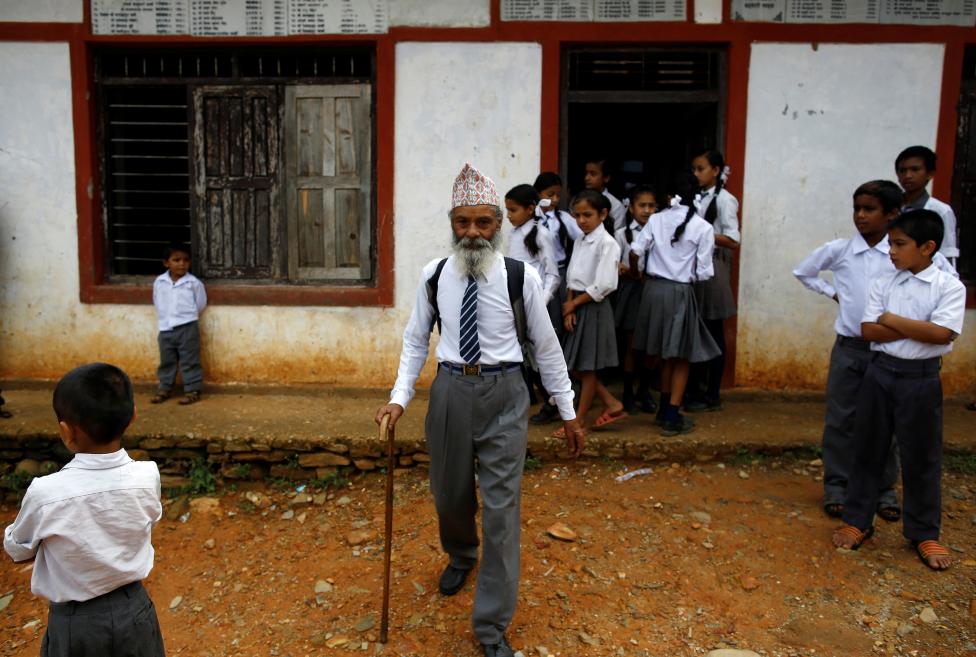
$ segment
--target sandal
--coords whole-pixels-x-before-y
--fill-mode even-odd
[[[186,393],[184,397],[177,403],[180,405],[190,405],[195,403],[199,401],[201,397],[201,393],[198,391],[192,391]]]
[[[965,404],[965,409],[971,411],[976,411],[976,401],[975,401]]]
[[[604,411],[594,422],[594,427],[602,427],[617,421],[623,419],[629,415],[625,409],[623,409],[616,414],[612,414],[608,411]]]
[[[900,508],[896,506],[885,506],[877,508],[877,515],[886,521],[891,523],[898,522],[901,518],[902,513]]]
[[[562,440],[566,439],[565,427],[560,427],[550,435],[553,437]]]
[[[857,550],[869,539],[873,536],[875,530],[873,525],[863,532],[852,525],[846,524],[833,532],[833,540],[835,547],[844,548],[851,550]],[[839,537],[846,537],[853,541],[850,546],[839,545],[836,540]]]
[[[913,541],[912,544],[923,563],[932,570],[941,571],[949,568],[949,564],[943,567],[932,564],[929,560],[932,557],[946,557],[950,556],[950,551],[935,540],[927,540],[919,542]]]
[[[157,392],[150,400],[150,404],[157,404],[167,401],[171,396],[171,392]]]
[[[843,503],[838,503],[828,503],[824,504],[823,508],[825,513],[829,516],[833,518],[841,518],[843,513],[844,507]]]

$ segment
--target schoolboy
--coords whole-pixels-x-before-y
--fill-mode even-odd
[[[82,366],[67,373],[54,388],[53,403],[61,439],[74,458],[57,473],[34,479],[25,494],[17,519],[4,531],[4,548],[14,561],[35,559],[30,591],[50,600],[48,626],[40,649],[44,657],[79,655],[153,657],[165,655],[155,607],[141,583],[153,567],[152,527],[161,519],[160,476],[155,462],[134,462],[121,446],[122,437],[135,415],[132,386],[125,373],[112,365],[97,363]]]
[[[170,398],[175,381],[178,365],[182,376],[184,396],[178,403],[182,406],[200,401],[203,378],[203,372],[200,356],[199,316],[207,306],[207,297],[203,283],[190,272],[191,260],[189,248],[181,244],[171,244],[164,249],[163,264],[168,270],[156,278],[153,287],[153,301],[158,314],[158,343],[160,354],[160,364],[157,370],[159,384],[157,392],[149,401],[155,405]]]
[[[930,196],[926,189],[936,170],[937,158],[935,152],[926,147],[916,145],[905,149],[897,157],[895,163],[896,173],[900,184],[904,190],[903,211],[922,209],[934,211],[941,217],[944,227],[944,239],[939,252],[955,266],[959,253],[956,234],[957,220],[951,206]]]
[[[949,551],[938,542],[941,521],[942,391],[939,372],[943,355],[951,351],[953,341],[962,331],[966,290],[958,279],[933,265],[932,258],[941,245],[944,229],[941,217],[931,210],[910,210],[894,220],[889,229],[889,256],[898,271],[873,281],[862,320],[862,335],[872,342],[873,360],[868,366],[859,394],[855,425],[856,449],[843,512],[844,525],[833,533],[834,546],[855,550],[874,533],[873,520],[885,460],[894,434],[901,454],[904,504],[903,535],[910,540],[924,564],[939,571],[951,566]]]

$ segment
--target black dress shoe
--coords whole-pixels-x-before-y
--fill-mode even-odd
[[[541,425],[550,423],[558,419],[558,408],[545,402],[538,412],[529,419],[530,423],[537,425]]]
[[[463,587],[469,574],[470,570],[457,568],[449,564],[443,572],[439,581],[439,589],[442,594],[446,596],[452,596],[459,592]]]
[[[511,647],[503,635],[499,644],[482,644],[485,657],[515,657]]]

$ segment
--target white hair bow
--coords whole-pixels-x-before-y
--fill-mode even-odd
[[[695,209],[700,211],[703,197],[703,196],[700,192],[695,194],[694,201],[694,205]]]
[[[723,183],[726,183],[731,172],[731,166],[725,165],[720,175],[720,178]]]
[[[676,194],[672,198],[670,202],[670,207],[674,208],[680,205],[682,200],[681,196]]]
[[[535,211],[536,217],[541,219],[545,217],[546,210],[551,206],[552,201],[548,198],[543,198],[545,199],[540,199],[536,206],[536,210]]]

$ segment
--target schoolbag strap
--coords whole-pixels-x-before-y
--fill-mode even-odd
[[[436,324],[439,334],[441,330],[441,323],[437,298],[439,279],[443,269],[447,261],[447,257],[439,261],[433,274],[426,282],[426,287],[428,302],[430,305],[432,313],[431,322],[429,330],[432,332]]]
[[[518,342],[523,347],[527,341],[527,320],[523,292],[525,272],[525,263],[516,259],[504,257],[507,274],[507,283],[509,298],[513,313]]]

